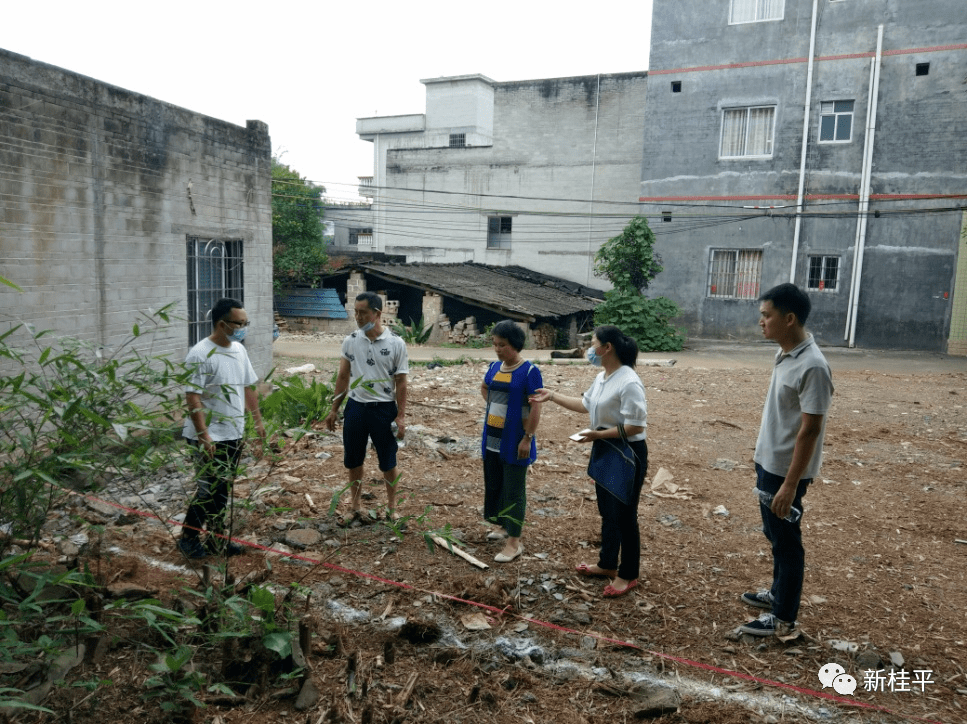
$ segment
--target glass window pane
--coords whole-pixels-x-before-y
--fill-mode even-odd
[[[826,289],[831,291],[837,289],[838,271],[838,257],[825,257],[826,266],[824,276],[824,284]]]
[[[822,257],[814,257],[809,257],[809,271],[807,287],[810,289],[817,289],[819,285],[819,282],[822,277]]]
[[[755,18],[756,0],[732,0],[732,15],[730,21],[732,23],[752,22]]]
[[[837,117],[836,140],[841,141],[848,141],[851,137],[851,132],[852,114],[844,114]]]
[[[749,128],[746,155],[769,155],[772,151],[772,133],[774,108],[752,108],[749,114]]]
[[[713,250],[710,267],[709,296],[719,296],[730,297],[734,295],[735,281],[736,251]]]
[[[783,8],[784,0],[760,0],[760,9],[759,20],[769,20],[780,19],[783,14]]]
[[[756,299],[759,294],[759,284],[761,273],[761,250],[743,250],[738,253],[735,296],[740,299]]]
[[[851,113],[853,110],[854,101],[836,101],[834,104],[834,111],[837,113]],[[822,104],[825,106],[826,104]]]
[[[723,117],[723,126],[721,155],[726,157],[743,155],[744,151],[745,130],[747,113],[746,109],[724,110]]]
[[[834,139],[834,130],[836,117],[831,115],[821,117],[820,140],[823,141],[830,141]]]

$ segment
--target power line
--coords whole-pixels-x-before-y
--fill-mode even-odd
[[[406,194],[456,196],[513,201],[539,201],[586,205],[590,203],[589,199],[542,196],[487,194],[473,192],[432,189],[413,189],[385,186],[367,186],[366,188]],[[734,204],[714,204],[707,202],[648,202],[595,199],[593,204],[632,207],[657,206],[664,210],[687,209],[706,209],[715,208],[736,210],[745,215],[749,210]],[[479,213],[484,211],[522,213],[563,216],[570,215],[580,218],[587,218],[587,212],[558,212],[530,209],[483,209],[479,206],[417,203],[413,200],[403,201],[388,196],[380,199],[380,204],[407,204],[415,208],[462,208]],[[36,148],[46,147],[57,150],[55,155],[29,154],[24,151],[24,139],[8,136],[17,143],[5,144],[0,139],[0,148],[7,147],[19,154],[47,161],[66,156],[68,160],[74,159],[87,165],[93,163],[88,157],[81,155],[64,154],[64,148],[38,142],[26,142]],[[153,168],[131,163],[119,163],[112,158],[111,170],[119,168],[141,173],[146,171],[155,176],[163,175]],[[855,206],[859,200],[825,200],[808,202],[810,207]],[[269,179],[272,184],[304,185],[313,181],[300,182],[282,179]],[[910,199],[876,199],[877,206],[888,204],[909,202]],[[358,188],[358,183],[326,182],[329,186],[344,186]],[[962,206],[930,208],[926,211],[960,210]],[[248,191],[251,187],[235,184],[229,180],[220,179],[220,184],[230,184]],[[292,196],[275,193],[274,197],[304,200],[305,196]],[[774,208],[759,211],[775,217],[781,216]],[[198,194],[203,194],[204,181],[199,180]],[[158,193],[140,188],[138,194]],[[804,210],[803,215],[817,216],[816,212]],[[15,166],[6,166],[18,172],[17,179],[22,169]],[[310,191],[319,191],[321,186],[312,186]],[[949,196],[938,194],[936,198],[949,198]],[[599,212],[598,216],[616,216]],[[187,154],[178,154],[187,159],[192,158]],[[49,175],[37,169],[34,173]],[[851,215],[857,213],[851,210],[844,213]],[[630,214],[621,218],[629,218],[635,214]],[[903,210],[909,212],[918,210]]]

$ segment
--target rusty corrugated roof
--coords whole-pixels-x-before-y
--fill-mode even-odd
[[[469,304],[507,312],[509,316],[532,319],[543,318],[555,318],[592,311],[601,299],[590,295],[604,295],[599,292],[568,281],[517,267],[504,268],[473,263],[437,264],[418,263],[400,264],[372,262],[356,265],[361,270],[389,280],[459,299]]]

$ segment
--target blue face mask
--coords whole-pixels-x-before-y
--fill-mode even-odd
[[[237,342],[241,343],[245,339],[247,331],[248,330],[244,327],[235,330],[232,334],[228,336],[228,339],[233,342]]]
[[[364,325],[360,326],[359,328],[364,334],[373,329],[375,325],[374,322],[369,322]]]
[[[586,357],[590,364],[594,366],[602,366],[602,361],[600,356],[596,352],[594,347],[591,347],[587,350]]]

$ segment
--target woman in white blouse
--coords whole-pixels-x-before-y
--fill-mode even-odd
[[[612,579],[603,592],[604,597],[614,597],[626,594],[638,585],[640,561],[640,536],[637,513],[641,489],[647,470],[646,426],[647,408],[644,386],[635,369],[638,351],[636,342],[612,325],[596,328],[587,356],[590,363],[604,368],[582,397],[568,397],[543,388],[530,398],[534,403],[553,402],[569,410],[590,413],[590,430],[575,440],[579,443],[593,442],[592,457],[598,455],[600,447],[609,445],[608,439],[620,444],[622,435],[619,426],[623,426],[624,435],[635,457],[635,474],[629,503],[624,503],[600,485],[595,486],[598,509],[602,519],[600,556],[597,564],[581,563],[575,567],[578,574]]]

